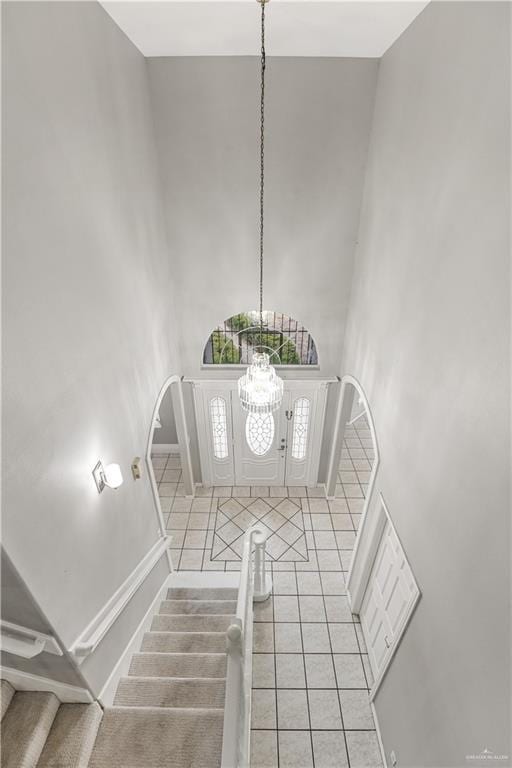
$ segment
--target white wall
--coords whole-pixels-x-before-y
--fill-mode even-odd
[[[174,410],[170,385],[164,395],[160,406],[159,413],[161,428],[155,429],[153,439],[153,444],[177,444],[178,442]]]
[[[303,59],[267,58],[266,129],[265,308],[290,314],[306,326],[316,341],[323,376],[338,373],[351,274],[378,62],[370,59]],[[148,63],[162,175],[169,244],[180,285],[177,307],[180,317],[180,341],[184,375],[198,376],[204,347],[211,330],[220,322],[238,312],[257,308],[258,294],[259,186],[259,60],[251,57],[151,58]]]
[[[4,426],[4,465],[3,544],[27,586],[52,626],[68,647],[160,536],[148,476],[135,483],[130,475],[131,458],[145,454],[153,407],[165,378],[180,370],[172,344],[172,299],[171,264],[165,241],[145,60],[97,3],[3,3],[3,84]],[[126,480],[120,490],[97,493],[90,472],[98,459],[120,462]],[[111,662],[95,662],[94,680],[99,685]],[[125,630],[137,625],[142,607],[126,621]]]
[[[399,766],[455,766],[488,764],[465,758],[487,749],[510,756],[509,514],[510,510],[509,397],[510,393],[509,134],[509,3],[433,2],[381,60],[343,368],[361,381],[372,407],[382,457],[376,487],[383,494],[423,594],[417,610],[375,701],[387,755],[395,749]]]

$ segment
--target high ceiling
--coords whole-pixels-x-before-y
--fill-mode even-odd
[[[277,56],[359,57],[380,57],[402,33],[425,7],[428,1],[400,0],[389,2],[385,0],[371,1],[359,0],[348,2],[337,0],[272,0],[267,6],[267,54]],[[259,4],[253,0],[105,0],[102,5],[128,37],[145,56],[232,56],[259,55]]]

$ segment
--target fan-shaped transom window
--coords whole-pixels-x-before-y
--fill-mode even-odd
[[[295,401],[293,409],[293,426],[292,449],[292,458],[299,460],[304,459],[306,455],[310,410],[310,400],[302,396]]]
[[[263,332],[261,332],[258,312],[252,311],[233,316],[213,330],[206,344],[203,355],[203,364],[230,364],[249,365],[254,351],[264,351],[269,353],[271,365],[318,365],[318,357],[315,343],[310,333],[296,320],[282,313],[267,311],[263,312]]]
[[[220,459],[224,459],[228,457],[228,443],[227,426],[226,403],[225,399],[221,397],[213,397],[210,402],[210,416],[212,433],[213,451],[215,458]]]
[[[263,456],[269,451],[273,443],[275,427],[272,413],[249,413],[246,422],[246,440],[252,452],[258,456]]]

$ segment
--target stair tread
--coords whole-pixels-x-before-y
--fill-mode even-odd
[[[151,626],[151,631],[194,631],[203,632],[218,631],[225,632],[228,627],[234,618],[234,614],[173,614],[161,613],[154,615]]]
[[[204,614],[208,615],[217,614],[235,613],[236,609],[236,600],[202,600],[180,599],[168,599],[161,602],[159,612],[161,614],[171,614],[175,613],[184,614]]]
[[[238,595],[238,589],[226,587],[174,587],[168,589],[167,596],[168,599],[199,599],[201,600],[212,599],[227,600],[225,599],[236,600]]]
[[[133,654],[128,676],[175,677],[225,677],[227,661],[226,653],[177,653],[155,652],[141,652]]]
[[[193,709],[150,707],[119,707],[115,706],[105,711],[88,768],[219,768],[221,760],[224,711],[220,709]]]
[[[5,680],[1,680],[0,699],[0,704],[1,718],[2,720],[8,708],[13,696],[15,692],[13,686],[9,682]]]
[[[13,697],[2,722],[1,742],[2,746],[2,768],[35,768],[39,759],[59,706],[59,701],[53,693],[45,692],[33,692],[17,691]]]
[[[103,714],[101,707],[95,702],[90,704],[62,704],[58,710],[39,760],[36,768],[87,768]]]
[[[225,678],[192,678],[131,676],[122,678],[119,683],[114,702],[114,706],[152,706],[176,708],[220,708],[224,707],[225,687]]]
[[[183,632],[151,631],[144,634],[141,649],[142,652],[179,652],[183,653],[204,652],[217,652],[221,653],[226,651],[226,636],[225,632]]]

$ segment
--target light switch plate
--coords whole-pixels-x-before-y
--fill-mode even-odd
[[[102,462],[98,461],[92,472],[93,477],[95,481],[98,492],[99,494],[103,491],[105,487],[103,467]]]

